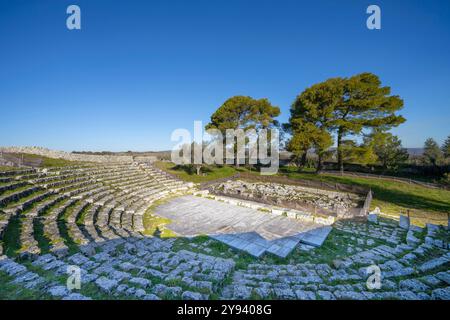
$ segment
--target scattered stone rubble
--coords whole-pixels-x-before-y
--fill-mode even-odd
[[[281,202],[286,203],[304,203],[308,205],[325,209],[332,212],[339,212],[343,214],[353,208],[356,208],[361,198],[354,194],[349,194],[317,189],[307,188],[300,186],[279,184],[275,183],[249,182],[240,180],[230,180],[213,186],[211,191],[231,196],[235,195],[251,199],[277,199]]]

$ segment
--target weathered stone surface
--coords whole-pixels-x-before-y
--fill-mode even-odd
[[[145,288],[150,287],[151,285],[151,281],[147,279],[143,278],[140,278],[134,277],[128,280],[130,281],[128,282],[139,285]]]
[[[445,271],[447,272],[440,272],[435,275],[435,277],[448,285],[450,285],[450,271]]]
[[[310,291],[296,290],[295,293],[298,299],[301,300],[316,300],[316,295],[314,292]]]
[[[62,298],[62,300],[92,300],[92,299],[83,295],[79,293],[70,293],[70,294]]]
[[[415,279],[406,279],[408,280],[404,280],[400,281],[399,285],[400,289],[405,290],[410,290],[416,292],[421,292],[425,291],[429,289],[429,287],[421,282]]]
[[[317,293],[317,295],[321,298],[319,299],[326,300],[336,300],[335,296],[330,292],[328,291],[319,290]]]
[[[258,210],[193,196],[185,196],[171,201],[156,208],[155,213],[159,215],[174,220],[168,227],[178,234],[186,236],[205,234],[211,235],[215,239],[225,243],[235,249],[243,250],[256,257],[261,257],[266,251],[284,258],[301,242],[311,245],[320,246],[331,231],[331,227],[311,222],[307,223],[289,219],[283,216],[273,216],[262,213]]]
[[[365,296],[360,293],[351,291],[340,291],[338,290],[334,292],[334,296],[339,300],[365,300]]]
[[[450,287],[445,287],[447,288],[441,288],[433,290],[432,293],[431,298],[434,300],[450,300]]]
[[[418,269],[423,272],[425,272],[434,269],[443,265],[450,262],[449,261],[446,257],[443,256],[443,257],[436,258],[428,261],[419,266]]]
[[[116,280],[112,280],[102,276],[95,281],[96,285],[103,291],[109,293],[113,288],[117,286],[118,282]]]
[[[55,297],[62,297],[66,296],[71,292],[64,286],[55,286],[50,288],[49,287],[48,292],[49,294]]]
[[[199,292],[186,291],[184,293],[183,291],[181,298],[184,300],[202,300],[203,298],[202,294],[198,293]]]
[[[400,215],[400,219],[399,224],[400,228],[407,230],[410,228],[410,218],[406,216],[402,215]]]
[[[378,223],[378,215],[374,213],[370,213],[368,216],[368,221],[372,223],[376,223],[374,224]]]

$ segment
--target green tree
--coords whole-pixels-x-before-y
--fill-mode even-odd
[[[399,164],[404,163],[409,157],[407,150],[402,147],[402,143],[400,139],[396,136],[386,132],[375,130],[365,139],[365,143],[374,153],[384,169],[391,169],[396,170]]]
[[[450,137],[449,135],[442,146],[442,152],[445,158],[448,159],[450,158]]]
[[[402,116],[396,114],[403,106],[403,101],[399,96],[391,95],[391,91],[390,87],[382,86],[378,76],[370,73],[363,73],[342,80],[343,88],[343,93],[338,104],[335,109],[334,113],[335,119],[334,124],[337,131],[337,144],[338,164],[342,173],[343,171],[344,156],[343,141],[347,135],[357,135],[362,133],[363,129],[368,128],[376,128],[385,131],[406,121]]]
[[[314,124],[306,122],[300,123],[298,121],[295,131],[289,130],[292,135],[287,144],[286,149],[294,154],[294,160],[295,160],[299,169],[303,168],[306,164],[308,150],[313,147],[313,142],[311,138],[317,128]]]
[[[333,142],[332,136],[327,131],[314,126],[308,126],[309,128],[304,127],[302,131],[295,131],[293,135],[288,144],[288,150],[293,152],[295,158],[300,169],[305,166],[306,161],[307,151],[310,149],[314,149],[318,159],[317,160],[316,168],[317,172],[321,172],[323,165],[323,161],[330,154],[329,149],[332,146]]]
[[[319,173],[321,172],[323,165],[323,161],[330,156],[332,152],[328,149],[333,145],[333,139],[329,132],[324,129],[319,129],[316,133],[312,140],[313,140],[313,147],[318,157],[316,170],[318,174]]]
[[[291,107],[291,115],[288,124],[284,125],[292,136],[288,144],[288,150],[305,160],[308,149],[314,148],[318,157],[317,169],[319,172],[322,168],[322,161],[333,142],[330,132],[331,132],[334,119],[333,113],[340,100],[340,96],[342,93],[341,79],[330,79],[326,81],[312,86],[303,91],[296,99]]]
[[[337,152],[339,168],[342,172],[345,158],[350,159],[358,155],[364,162],[371,158],[370,152],[362,146],[356,146],[356,143],[349,142],[348,136],[356,136],[362,134],[364,129],[376,129],[385,131],[402,123],[406,120],[401,116],[395,113],[403,107],[403,100],[396,96],[390,94],[390,88],[381,86],[381,82],[376,75],[369,73],[362,73],[349,78],[332,78],[308,88],[297,97],[291,108],[291,116],[287,127],[291,133],[299,134],[303,129],[305,137],[296,140],[303,142],[302,146],[289,148],[304,151],[307,145],[306,141],[311,132],[302,128],[307,128],[305,123],[310,123],[318,127],[321,132],[335,133],[337,138]]]
[[[376,156],[371,148],[367,145],[363,143],[359,145],[353,140],[343,140],[341,148],[343,161],[349,163],[356,163],[365,165],[369,163],[372,163],[376,161]]]
[[[428,163],[434,165],[434,166],[439,164],[443,157],[442,152],[437,143],[434,139],[430,138],[429,138],[425,141],[424,146],[424,151],[423,156],[425,163]]]
[[[245,131],[251,129],[255,129],[257,133],[262,129],[268,129],[279,125],[275,119],[280,113],[279,107],[273,106],[268,99],[254,99],[248,96],[234,96],[226,101],[215,111],[211,117],[210,123],[206,124],[206,129],[216,129],[221,132],[225,143],[227,137],[226,134],[228,129],[241,129]],[[237,147],[235,142],[233,147],[235,152]],[[236,165],[240,165],[236,158]]]

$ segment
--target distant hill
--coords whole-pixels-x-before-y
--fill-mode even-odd
[[[406,149],[408,152],[410,156],[421,156],[423,154],[424,150],[423,148],[406,148]]]

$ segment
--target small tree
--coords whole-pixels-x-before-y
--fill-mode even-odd
[[[423,157],[425,162],[431,164],[435,166],[439,164],[443,157],[442,152],[437,143],[434,139],[430,138],[429,138],[425,141],[424,146],[424,150]]]
[[[374,153],[384,169],[391,169],[396,170],[399,164],[404,163],[409,157],[407,150],[402,147],[402,143],[400,139],[396,136],[386,132],[375,131],[365,139],[365,143]]]
[[[298,121],[295,126],[295,129],[290,131],[292,135],[291,139],[287,142],[287,150],[293,153],[297,166],[301,169],[306,165],[307,155],[307,151],[313,147],[313,137],[318,128],[312,123]]]
[[[323,161],[331,155],[331,153],[329,150],[333,143],[333,139],[332,137],[326,130],[322,129],[318,129],[313,137],[313,146],[316,153],[318,157],[316,170],[318,174],[322,171],[323,165]]]
[[[450,158],[450,137],[449,135],[442,146],[442,152],[445,158],[448,159]]]
[[[268,99],[254,99],[248,96],[235,96],[230,98],[211,115],[211,121],[206,125],[206,129],[216,129],[221,132],[224,140],[224,147],[226,140],[226,131],[229,129],[241,129],[245,131],[249,129],[253,129],[257,132],[262,129],[270,129],[279,125],[275,119],[280,113],[280,109],[270,103]],[[233,148],[236,153],[237,143],[234,143]],[[236,166],[239,166],[239,162],[236,155]]]
[[[371,148],[365,144],[358,145],[354,140],[343,140],[341,143],[342,158],[344,162],[351,163],[356,163],[365,165],[369,163],[372,163],[376,161],[376,156]]]
[[[314,85],[304,90],[296,99],[291,107],[289,123],[284,126],[289,129],[292,137],[288,145],[288,149],[301,159],[302,163],[306,162],[306,154],[309,149],[313,148],[318,157],[317,167],[317,171],[322,170],[322,163],[327,154],[328,149],[332,145],[333,140],[330,134],[332,128],[334,116],[333,112],[340,99],[342,92],[342,86],[341,79],[330,79],[324,82]]]

